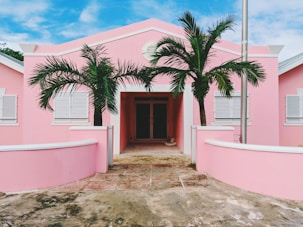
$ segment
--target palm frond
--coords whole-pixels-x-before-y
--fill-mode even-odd
[[[216,25],[211,28],[208,28],[208,35],[207,35],[205,43],[201,57],[201,61],[202,63],[206,63],[209,56],[210,51],[214,44],[216,44],[223,33],[228,30],[233,30],[234,19],[233,16],[227,16],[226,18],[218,21]]]
[[[246,73],[248,82],[254,86],[259,86],[259,82],[261,82],[265,80],[266,78],[264,69],[261,65],[254,61],[248,61],[246,62],[239,62],[237,63],[240,68],[242,68],[242,73]],[[238,73],[239,77],[243,75]]]
[[[110,59],[107,57],[105,56],[107,55],[105,47],[102,45],[98,45],[93,48],[90,47],[86,44],[84,44],[81,50],[81,57],[87,59],[87,64],[95,64],[95,65],[99,64],[100,61],[104,61],[109,63]]]
[[[188,39],[190,39],[193,37],[199,37],[203,34],[202,30],[198,27],[195,19],[191,14],[189,11],[186,11],[178,20],[182,23],[185,33]]]
[[[180,41],[169,37],[165,37],[158,42],[156,48],[157,50],[152,57],[151,63],[155,66],[161,59],[165,62],[163,64],[173,65],[184,66],[189,64],[190,62],[191,55],[187,52],[185,45]]]
[[[46,83],[54,78],[59,77],[65,78],[74,77],[80,77],[82,76],[81,72],[78,71],[77,67],[73,64],[64,59],[60,59],[53,57],[48,57],[45,64],[39,64],[35,67],[33,72],[34,76],[29,79],[29,85],[35,85],[39,84],[42,89]]]
[[[210,78],[211,82],[215,82],[218,88],[218,89],[224,97],[225,96],[230,97],[233,90],[233,87],[232,82],[230,78],[230,75],[228,70],[216,70],[208,72],[204,75],[209,78]]]
[[[239,63],[237,59],[234,59],[214,68],[210,71],[216,72],[220,71],[224,71],[227,73],[236,73],[240,78],[244,72],[245,74],[246,72],[248,82],[254,86],[258,86],[260,82],[264,81],[266,77],[265,74],[263,67],[261,65],[254,61],[250,61],[240,62]]]

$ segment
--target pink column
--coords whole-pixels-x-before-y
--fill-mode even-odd
[[[208,168],[208,159],[207,144],[205,143],[205,139],[217,139],[228,142],[233,142],[234,138],[234,128],[225,126],[197,126],[196,129],[196,168],[198,172],[207,172]]]
[[[106,173],[108,170],[108,146],[109,148],[108,139],[108,127],[102,126],[74,126],[70,128],[70,140],[73,141],[88,139],[94,139],[98,141],[96,157],[96,172],[102,173]]]

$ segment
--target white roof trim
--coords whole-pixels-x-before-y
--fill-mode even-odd
[[[1,63],[23,74],[24,70],[24,67],[16,62],[2,55],[0,55],[0,63]]]
[[[291,69],[295,68],[300,65],[303,64],[303,53],[299,54],[295,56],[283,61],[279,63],[279,75],[280,75],[286,72],[291,70]]]
[[[149,28],[142,29],[137,31],[114,37],[115,38],[107,39],[95,43],[89,44],[90,47],[95,46],[100,44],[104,44],[119,40],[125,38],[129,37],[146,32],[151,31],[156,31],[169,35],[183,39],[185,39],[185,37],[178,34],[169,32],[164,30],[153,27],[149,27]],[[82,46],[80,47],[57,53],[25,53],[26,56],[59,56],[72,53],[77,51],[81,50]]]
[[[100,44],[104,44],[119,40],[139,34],[150,31],[157,31],[161,33],[185,40],[187,39],[182,35],[174,33],[161,29],[154,27],[149,27],[144,29],[143,29],[133,32],[118,36],[117,36],[113,38],[103,40],[95,43],[89,44],[90,47],[95,46]],[[72,49],[56,53],[24,53],[25,56],[60,56],[71,53],[76,52],[81,50],[82,46]],[[214,45],[213,48],[219,50],[236,55],[240,57],[241,56],[241,52],[239,52],[224,48]],[[267,54],[248,54],[248,57],[277,57],[278,55],[274,53],[275,54],[271,53]]]

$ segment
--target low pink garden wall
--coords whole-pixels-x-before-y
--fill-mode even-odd
[[[205,130],[203,127],[197,127],[197,160],[196,164],[198,172],[206,172],[213,177],[224,182],[249,191],[286,199],[299,200],[303,200],[303,182],[302,178],[303,168],[303,148],[296,147],[262,146],[263,145],[242,144],[232,142],[230,134],[234,133],[229,127],[224,130],[216,130],[215,126],[210,134],[209,128]]]
[[[13,192],[40,189],[60,185],[78,180],[95,174],[96,170],[96,154],[97,140],[85,140],[85,141],[45,144],[19,145],[0,146],[0,191],[5,192]]]
[[[57,186],[79,180],[95,174],[96,172],[103,173],[107,172],[108,168],[108,150],[111,145],[109,141],[109,127],[78,126],[70,128],[69,135],[70,141],[77,141],[72,142],[41,144],[13,145],[0,146],[0,192],[12,192],[33,190]]]

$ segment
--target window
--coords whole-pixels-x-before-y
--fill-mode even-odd
[[[240,92],[235,92],[231,94],[231,98],[228,98],[224,96],[222,96],[220,92],[216,92],[215,95],[215,104],[214,102],[215,110],[215,123],[218,124],[223,124],[227,125],[240,124],[241,108],[241,97]]]
[[[89,100],[88,93],[86,92],[62,92],[55,97],[54,102],[54,119],[56,123],[79,123],[88,122],[88,114]]]
[[[303,95],[287,95],[286,98],[286,123],[295,124],[303,124]]]
[[[12,124],[16,124],[17,122],[17,96],[15,95],[4,95],[3,93],[1,94],[0,95],[0,123],[1,125]]]

